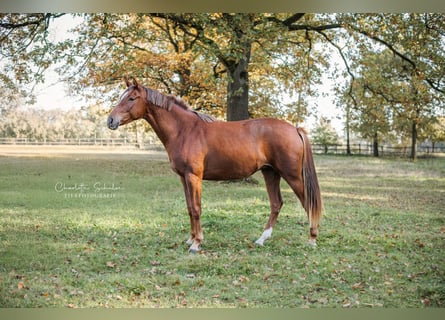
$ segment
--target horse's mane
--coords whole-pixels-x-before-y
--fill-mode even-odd
[[[168,111],[170,111],[173,106],[174,105],[178,106],[183,109],[191,112],[198,116],[202,121],[207,122],[212,122],[217,121],[217,119],[209,115],[201,113],[191,109],[191,108],[186,102],[179,98],[171,95],[165,95],[158,91],[145,87],[144,88],[146,92],[146,97],[147,101],[158,107],[162,108]]]

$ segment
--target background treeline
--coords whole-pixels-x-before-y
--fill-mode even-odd
[[[22,108],[18,107],[7,111],[3,111],[4,119],[0,131],[0,138],[3,138],[2,142],[8,142],[19,141],[30,143],[49,143],[54,142],[62,144],[64,143],[75,142],[80,139],[97,140],[97,144],[101,144],[100,140],[123,138],[130,144],[136,145],[142,147],[143,141],[149,139],[154,142],[152,133],[148,125],[142,122],[136,122],[117,131],[108,130],[106,126],[106,119],[107,115],[101,107],[97,106],[89,106],[79,110],[75,109],[64,110],[62,109],[53,109],[49,110],[32,108]],[[14,138],[9,141],[8,138]]]

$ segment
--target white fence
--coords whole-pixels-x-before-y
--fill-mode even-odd
[[[79,146],[132,146],[139,147],[143,148],[143,146],[161,146],[161,142],[157,139],[152,137],[145,139],[141,142],[141,146],[136,142],[132,139],[124,138],[82,138],[62,139],[40,140],[24,138],[0,138],[0,145],[56,145]]]
[[[394,156],[409,157],[411,152],[411,146],[398,146],[380,145],[378,148],[379,152],[379,156]],[[327,152],[324,145],[316,145],[312,145],[313,152],[319,154],[328,153],[326,154],[347,154],[347,145],[333,145],[327,146]],[[445,153],[445,146],[435,146],[433,149],[432,146],[424,145],[419,144],[417,148],[418,155],[437,155]],[[374,150],[372,144],[351,144],[350,147],[351,153],[354,155],[373,155]]]
[[[143,141],[136,142],[135,139],[121,138],[87,138],[39,140],[24,138],[0,138],[0,145],[51,145],[74,146],[88,146],[121,147],[137,148],[143,150],[164,149],[158,137],[145,137]],[[379,145],[379,156],[397,156],[408,157],[410,154],[410,147],[398,147],[383,145]],[[346,145],[334,145],[328,146],[326,151],[325,146],[321,145],[313,144],[312,147],[314,153],[319,154],[346,154]],[[372,144],[350,144],[351,154],[358,155],[373,155],[373,149]],[[437,155],[445,153],[445,148],[443,145],[437,146],[434,149],[430,146],[418,145],[418,155]]]

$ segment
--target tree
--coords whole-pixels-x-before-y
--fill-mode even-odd
[[[272,72],[275,76],[275,80],[282,80],[287,84],[296,79],[295,74],[301,75],[302,69],[289,68],[285,63],[280,63],[283,58],[295,53],[298,58],[290,65],[298,64],[301,68],[301,63],[307,62],[305,72],[317,71],[317,67],[310,56],[313,38],[310,34],[315,30],[339,28],[339,24],[316,25],[320,22],[312,15],[307,15],[303,13],[285,14],[240,14],[216,13],[214,14],[151,14],[155,17],[175,22],[185,32],[196,37],[197,47],[211,54],[218,60],[213,70],[218,70],[218,74],[226,73],[227,89],[227,120],[241,120],[249,117],[249,92],[251,79],[250,74],[254,71],[251,62],[255,60],[257,66]],[[301,84],[305,80],[315,80],[302,76],[297,83]],[[265,66],[276,66],[269,69]],[[301,90],[304,86],[297,86]],[[318,60],[323,62],[324,58]],[[282,76],[287,77],[287,81]],[[296,88],[291,85],[289,87]]]
[[[373,150],[373,156],[379,157],[379,143],[382,138],[388,135],[391,130],[391,117],[394,100],[388,98],[393,92],[394,88],[393,79],[390,73],[392,69],[390,63],[392,56],[387,50],[382,53],[377,53],[371,52],[363,56],[359,63],[360,73],[355,79],[355,83],[353,88],[354,98],[354,106],[350,113],[350,123],[352,128],[364,138],[372,140]],[[376,65],[383,65],[379,70],[373,67]],[[382,93],[377,95],[375,88],[380,88],[376,90]]]
[[[322,145],[324,148],[325,155],[328,151],[329,146],[334,146],[339,144],[339,138],[337,133],[331,124],[331,121],[325,117],[320,117],[319,121],[317,125],[311,133],[313,145],[314,144]]]
[[[445,142],[445,116],[441,116],[433,119],[425,127],[425,129],[423,133],[424,137],[430,140],[432,144],[432,152],[436,151],[435,150],[435,144],[439,142]]]
[[[346,155],[352,155],[350,142],[351,130],[352,114],[353,110],[358,110],[357,105],[357,101],[353,95],[348,87],[347,83],[345,87],[341,86],[337,86],[335,89],[337,94],[335,101],[340,109],[344,111],[345,125],[346,150]]]

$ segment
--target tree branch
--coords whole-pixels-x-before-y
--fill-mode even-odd
[[[343,24],[337,23],[329,24],[316,26],[305,24],[293,24],[300,20],[306,13],[296,13],[285,20],[281,20],[276,17],[268,17],[267,20],[276,23],[285,27],[290,31],[306,30],[307,31],[320,31],[339,28],[343,28]]]
[[[224,66],[228,66],[228,62],[225,56],[221,51],[219,47],[215,41],[209,38],[204,35],[204,29],[202,25],[196,23],[189,19],[186,19],[183,15],[177,14],[154,13],[150,13],[149,16],[160,18],[168,21],[168,20],[176,22],[184,33],[195,38],[194,42],[199,39],[200,39],[202,43],[211,47],[218,59],[222,62]],[[195,34],[191,32],[186,27],[190,28],[195,29],[197,33]]]
[[[281,20],[274,16],[265,18],[267,19],[267,20],[284,26],[289,27],[294,23],[301,19],[305,14],[306,13],[296,13],[284,20]]]
[[[302,18],[305,14],[306,13],[296,13],[282,22],[289,27],[291,25]]]
[[[306,25],[292,25],[288,26],[288,30],[291,31],[303,30],[310,31],[314,31],[319,32],[325,30],[341,28],[343,28],[343,25],[341,24],[329,24],[325,25],[316,26]]]
[[[17,29],[29,26],[39,26],[42,22],[47,22],[50,17],[53,16],[49,13],[45,13],[47,14],[38,14],[34,16],[34,15],[32,16],[38,18],[35,20],[26,20],[22,22],[16,22],[18,23],[10,22],[0,22],[0,27],[6,29]]]

